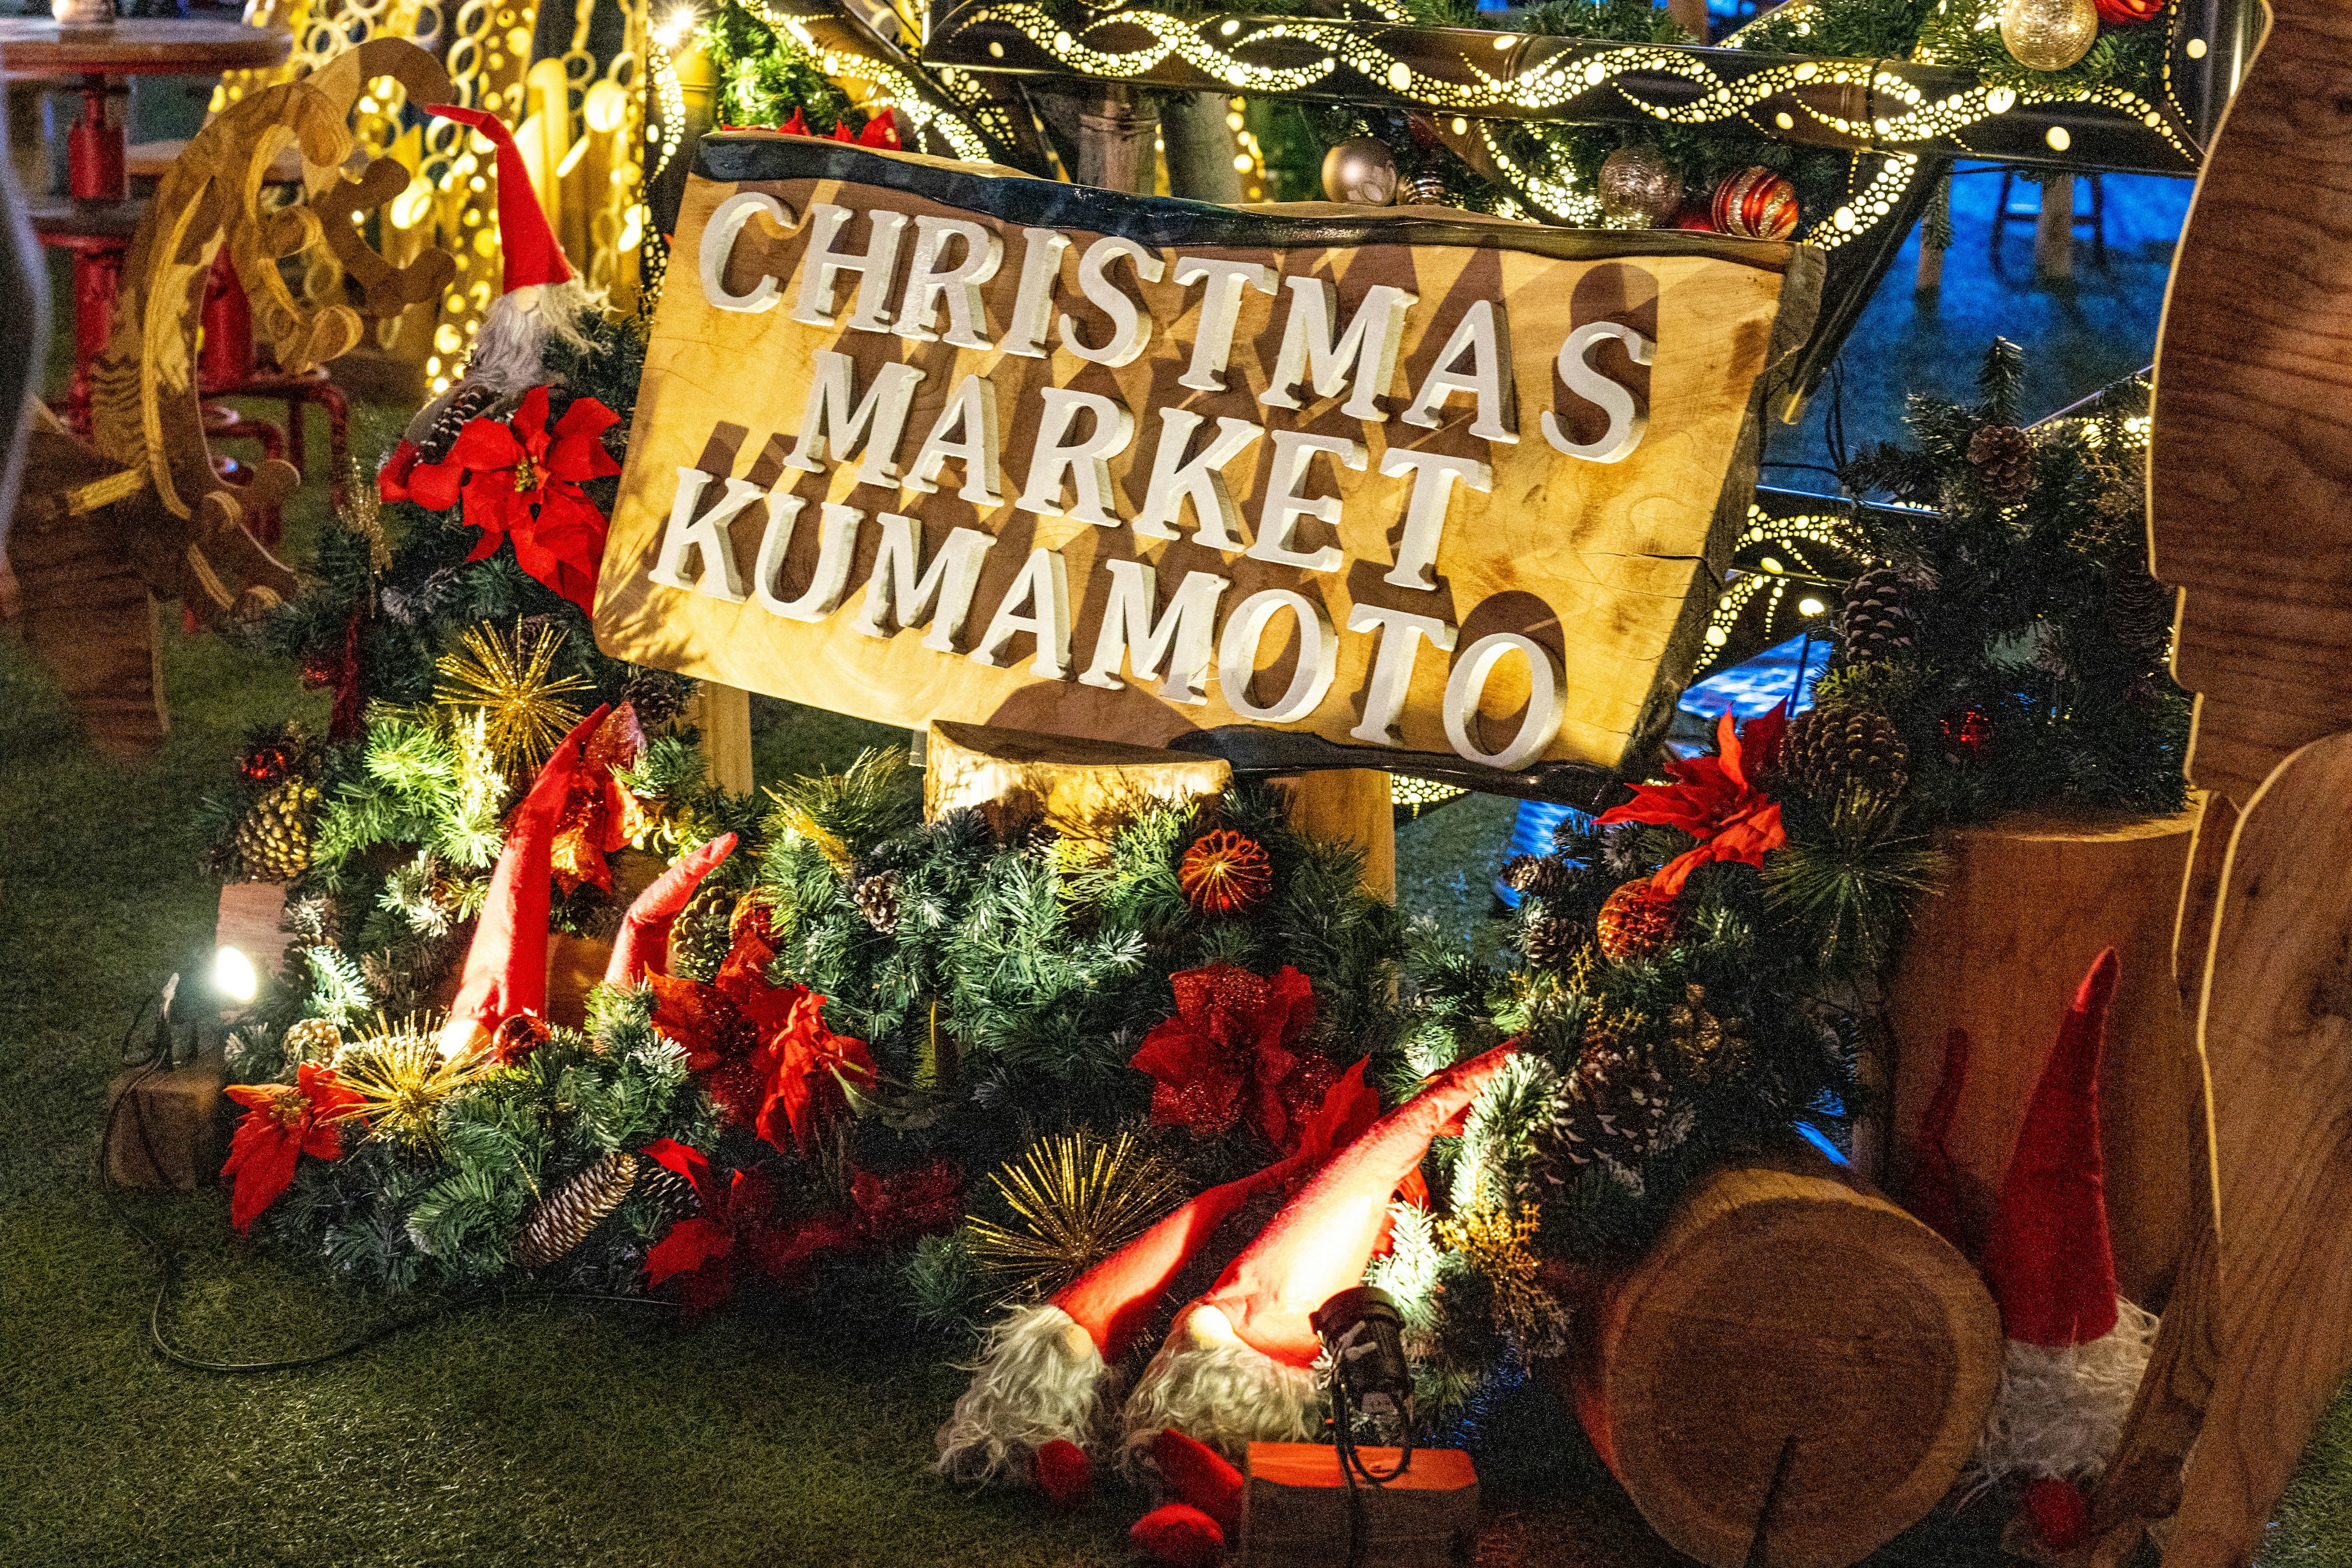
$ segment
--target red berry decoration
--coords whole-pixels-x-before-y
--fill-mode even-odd
[[[2131,26],[2154,19],[2165,9],[2165,0],[2094,0],[2095,8],[2101,22],[2114,26]]]
[[[2072,1552],[2088,1542],[2090,1531],[2089,1504],[2081,1489],[2072,1481],[2058,1478],[2042,1478],[2027,1489],[2022,1508],[2038,1542],[2058,1553]]]
[[[1229,914],[1244,910],[1259,902],[1272,888],[1271,865],[1263,846],[1233,829],[1216,829],[1202,836],[1185,852],[1177,869],[1180,887],[1193,907],[1208,914]]]
[[[1955,763],[1982,761],[1991,738],[1991,723],[1979,709],[1970,708],[1958,715],[1946,718],[1939,722],[1947,758]]]
[[[257,785],[274,784],[287,776],[296,767],[297,760],[294,749],[283,741],[271,741],[257,745],[246,754],[239,763],[239,773],[247,783]]]
[[[1794,185],[1786,178],[1762,166],[1753,166],[1727,176],[1716,188],[1710,214],[1715,229],[1728,236],[1783,241],[1795,234],[1801,216]]]
[[[1657,893],[1646,878],[1621,885],[1603,904],[1597,918],[1596,940],[1605,958],[1619,963],[1639,962],[1655,955],[1673,941],[1680,927],[1678,901],[1674,896]]]

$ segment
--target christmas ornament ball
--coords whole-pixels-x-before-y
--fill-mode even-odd
[[[1398,194],[1399,175],[1393,154],[1385,143],[1367,136],[1342,141],[1329,149],[1322,164],[1321,180],[1326,197],[1335,202],[1378,206],[1389,205]]]
[[[1762,166],[1752,166],[1726,176],[1716,188],[1711,207],[1712,226],[1718,232],[1736,237],[1783,241],[1794,234],[1801,219],[1795,188],[1790,180]]]
[[[1654,228],[1670,226],[1683,205],[1682,181],[1657,148],[1644,144],[1621,148],[1608,156],[1598,174],[1598,197],[1605,216],[1615,226]]]
[[[2100,16],[2092,0],[2004,0],[1999,27],[2003,44],[2021,65],[2036,71],[2062,71],[2081,60],[2096,41]]]
[[[1403,205],[1449,205],[1449,194],[1444,176],[1425,172],[1415,175],[1406,183],[1402,199]]]
[[[2166,0],[2095,0],[2095,7],[2100,20],[2111,26],[2135,26],[2153,19],[2163,12]]]

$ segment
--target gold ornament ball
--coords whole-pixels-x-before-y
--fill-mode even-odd
[[[1645,144],[1618,149],[1605,159],[1598,175],[1598,196],[1604,215],[1613,227],[1655,228],[1670,226],[1682,207],[1684,194],[1681,180],[1658,149]]]
[[[2082,59],[2095,43],[2098,33],[2098,14],[2093,0],[2005,0],[1999,25],[2002,41],[2015,59],[2029,69],[2047,72],[2065,69]]]
[[[1396,196],[1400,178],[1393,155],[1386,144],[1373,138],[1360,137],[1341,142],[1329,149],[1322,164],[1321,182],[1328,200],[1378,207],[1390,205]]]

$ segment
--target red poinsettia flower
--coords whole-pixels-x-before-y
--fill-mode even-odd
[[[405,498],[432,511],[462,504],[465,522],[484,531],[467,560],[484,560],[509,539],[524,572],[592,613],[594,587],[608,521],[580,488],[587,481],[620,473],[620,466],[604,448],[602,438],[618,416],[594,398],[577,397],[551,429],[549,387],[530,388],[510,420],[486,418],[468,421],[441,462],[414,465],[404,475]]]
[[[1777,756],[1788,724],[1785,710],[1776,709],[1755,719],[1740,732],[1727,710],[1717,726],[1718,754],[1668,763],[1669,786],[1636,785],[1633,800],[1605,812],[1595,820],[1602,826],[1629,822],[1669,826],[1689,833],[1700,841],[1696,847],[1667,862],[1652,879],[1652,890],[1664,895],[1676,895],[1697,867],[1713,862],[1735,862],[1760,868],[1763,855],[1787,842],[1780,805],[1757,788],[1752,778]]]
[[[750,1013],[761,1038],[751,1062],[762,1086],[754,1128],[759,1136],[781,1150],[788,1147],[784,1135],[788,1131],[793,1147],[805,1152],[828,1112],[845,1103],[845,1087],[871,1088],[877,1070],[865,1041],[832,1033],[822,1017],[828,998],[799,984],[776,988]]]
[[[1336,1066],[1319,1053],[1292,1049],[1314,1025],[1317,1014],[1310,981],[1289,964],[1268,980],[1230,963],[1220,962],[1171,977],[1178,1013],[1154,1027],[1129,1065],[1153,1077],[1152,1118],[1158,1124],[1184,1126],[1199,1137],[1222,1136],[1245,1117],[1269,1144],[1286,1151],[1296,1144],[1311,1114],[1337,1077]]]
[[[635,765],[645,749],[645,738],[632,704],[625,700],[614,708],[583,747],[581,763],[567,796],[550,857],[555,879],[568,895],[586,881],[611,894],[614,887],[607,856],[625,847],[650,823],[640,798],[618,781],[617,773]]]
[[[876,1246],[890,1246],[953,1230],[962,1222],[964,1183],[960,1166],[943,1157],[936,1156],[922,1165],[887,1176],[858,1171],[851,1178],[851,1198],[864,1239]]]
[[[769,1183],[759,1173],[738,1170],[722,1184],[701,1152],[666,1138],[641,1151],[647,1157],[688,1183],[702,1212],[677,1221],[646,1253],[644,1265],[649,1285],[658,1288],[674,1279],[681,1279],[682,1301],[689,1312],[699,1314],[725,1301],[733,1292],[739,1258],[772,1274],[770,1260],[775,1250],[775,1195]]]
[[[363,1101],[358,1094],[341,1086],[331,1068],[303,1062],[295,1085],[229,1086],[225,1092],[247,1110],[233,1136],[224,1172],[233,1182],[231,1219],[234,1229],[243,1233],[290,1184],[300,1153],[331,1161],[342,1153],[340,1121],[353,1113]]]

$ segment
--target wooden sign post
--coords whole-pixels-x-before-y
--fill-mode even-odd
[[[1811,322],[1820,262],[1804,248],[1706,236],[1580,234],[1469,216],[1317,205],[1247,211],[1061,185],[1000,171],[761,132],[706,138],[684,200],[598,591],[597,639],[616,657],[915,729],[939,720],[1216,754],[1244,736],[1260,770],[1431,766],[1565,788],[1645,760],[1671,715],[1752,481],[1759,379]]]

